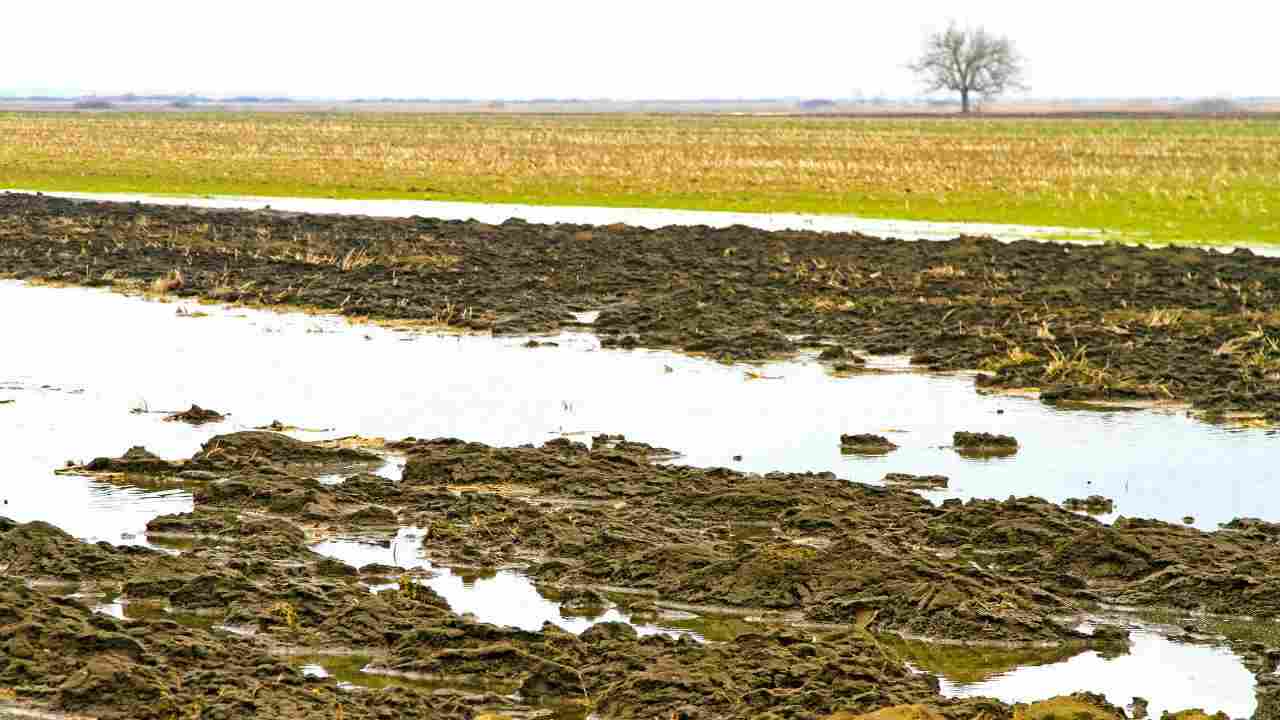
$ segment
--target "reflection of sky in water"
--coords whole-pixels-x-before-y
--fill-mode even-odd
[[[19,520],[50,519],[79,536],[119,541],[121,532],[138,533],[153,514],[186,510],[191,500],[181,493],[137,502],[138,494],[111,491],[49,472],[67,460],[117,454],[138,443],[165,457],[185,457],[212,435],[279,421],[304,427],[334,429],[322,435],[452,436],[499,445],[538,443],[566,431],[589,443],[589,433],[610,432],[684,452],[683,463],[756,471],[832,471],[845,478],[876,483],[888,472],[948,475],[952,486],[930,498],[1038,495],[1053,500],[1099,494],[1115,499],[1118,514],[1178,521],[1191,514],[1202,528],[1243,515],[1280,520],[1280,503],[1269,502],[1280,480],[1280,437],[1267,430],[1230,430],[1206,425],[1174,413],[1055,410],[1033,400],[977,395],[970,379],[897,373],[833,379],[816,362],[777,363],[761,370],[776,380],[748,380],[743,369],[664,352],[602,351],[590,335],[562,335],[559,348],[525,349],[520,339],[410,335],[376,327],[352,327],[340,319],[208,308],[209,318],[178,318],[175,304],[148,302],[99,291],[27,287],[0,281],[0,306],[25,308],[5,321],[11,338],[47,338],[50,327],[75,342],[21,342],[7,346],[2,381],[17,403],[0,407],[0,496],[10,501],[2,512]],[[1023,447],[1016,457],[996,460],[966,460],[945,447],[956,429],[1015,434]],[[228,422],[196,428],[127,412],[144,401],[153,410],[181,409],[194,402],[233,414]],[[901,448],[884,457],[841,456],[840,433],[883,432]],[[82,395],[38,388],[44,383],[85,389]]]
[[[1124,707],[1136,696],[1148,699],[1150,716],[1157,719],[1165,711],[1201,708],[1211,714],[1222,710],[1234,718],[1251,717],[1256,707],[1253,676],[1229,649],[1173,643],[1152,632],[1134,631],[1131,635],[1131,654],[1107,660],[1094,651],[1087,651],[1063,662],[1017,669],[980,683],[960,684],[941,678],[942,695],[950,697],[992,697],[1009,703],[1035,700],[1082,691],[1103,693],[1112,704]]]
[[[944,697],[993,697],[1010,703],[1036,700],[1081,691],[1102,692],[1113,704],[1124,706],[1136,695],[1150,699],[1152,717],[1159,717],[1163,711],[1202,707],[1212,713],[1222,710],[1232,717],[1249,717],[1255,708],[1254,678],[1229,649],[1173,643],[1150,631],[1133,631],[1130,654],[1109,660],[1092,651],[1085,651],[1065,661],[1016,669],[978,683],[956,683],[940,677]],[[501,571],[492,576],[472,579],[444,568],[434,568],[439,575],[422,581],[445,598],[456,612],[473,614],[481,621],[536,631],[547,620],[573,632],[580,632],[596,622],[608,620],[626,621],[627,617],[612,609],[597,619],[561,617],[557,603],[539,596],[531,580],[515,571]],[[333,540],[318,544],[312,549],[357,567],[374,563],[411,568],[433,568],[419,554],[420,538],[411,530],[402,533],[386,547],[368,542]],[[661,627],[637,625],[641,634],[666,631]]]
[[[388,547],[373,543],[347,540],[331,540],[313,546],[313,550],[357,567],[375,563],[406,568],[432,569],[435,576],[420,581],[441,595],[455,612],[473,614],[479,621],[534,631],[540,629],[545,622],[551,622],[571,632],[579,633],[596,623],[610,621],[626,622],[629,618],[612,607],[599,616],[590,618],[562,615],[559,603],[540,596],[530,579],[516,571],[504,570],[488,576],[472,577],[444,568],[435,567],[420,556],[421,538],[411,531],[402,530]],[[651,625],[637,624],[637,630],[642,634],[679,631]]]
[[[86,460],[95,455],[118,455],[131,446],[145,441],[148,446],[174,454],[179,446],[185,451],[191,429],[128,413],[128,406],[116,407],[99,403],[94,393],[79,396],[39,389],[26,389],[16,394],[16,402],[0,411],[0,514],[20,522],[44,520],[86,540],[141,545],[147,522],[158,515],[191,511],[193,504],[191,494],[180,486],[151,489],[117,486],[80,477],[54,475],[53,471],[69,459]]]
[[[96,612],[111,616],[118,619],[122,620],[126,619],[125,607],[123,603],[119,601],[114,601],[96,604],[91,608]]]
[[[366,215],[386,217],[422,216],[444,219],[471,220],[499,224],[511,218],[518,218],[533,223],[564,223],[602,225],[621,223],[652,228],[674,225],[705,225],[720,228],[739,225],[769,230],[807,230],[837,232],[857,232],[880,236],[894,236],[912,239],[947,240],[961,234],[988,235],[1009,240],[1049,234],[1061,234],[1063,229],[1004,224],[918,221],[863,218],[846,215],[812,215],[788,213],[754,213],[636,208],[578,207],[409,200],[377,200],[302,198],[169,197],[140,194],[101,193],[45,193],[50,195],[114,201],[229,208],[260,209],[267,206],[279,211]],[[1073,229],[1071,235],[1097,235],[1097,230]]]
[[[970,378],[893,374],[833,379],[817,363],[776,363],[760,370],[778,380],[748,380],[743,369],[664,352],[603,351],[589,335],[561,335],[558,348],[524,349],[521,339],[408,335],[377,327],[350,327],[341,319],[206,308],[209,318],[176,317],[177,304],[147,302],[98,291],[28,287],[0,281],[0,307],[24,308],[6,316],[7,336],[26,340],[7,345],[0,380],[0,417],[0,514],[20,521],[47,520],[85,539],[140,543],[146,522],[158,514],[190,511],[192,497],[182,489],[143,490],[53,474],[66,460],[118,454],[138,443],[167,458],[186,457],[214,435],[272,422],[333,430],[305,438],[358,434],[394,438],[452,436],[498,445],[539,443],[565,431],[588,443],[591,433],[616,433],[683,452],[682,463],[757,471],[832,471],[847,479],[876,482],[887,472],[949,475],[952,487],[930,498],[1037,495],[1053,500],[1099,494],[1115,499],[1119,514],[1176,521],[1191,514],[1202,528],[1242,515],[1280,520],[1280,502],[1270,502],[1280,479],[1280,440],[1272,430],[1231,430],[1205,425],[1175,413],[1058,411],[1031,400],[976,395]],[[1245,669],[1218,649],[1181,646],[1139,632],[1132,655],[1109,661],[1089,652],[1055,665],[1023,668],[975,686],[943,685],[946,692],[1024,699],[1083,689],[1144,693],[1164,707],[1202,706],[1248,716],[1253,701]],[[594,621],[566,617],[516,572],[470,581],[441,569],[428,583],[455,607],[484,621],[536,630],[546,620],[579,632]],[[958,429],[1015,434],[1023,447],[1013,459],[966,460],[945,447]],[[325,543],[321,548],[353,564],[418,564],[415,539],[402,536],[393,546]],[[233,414],[228,422],[196,428],[128,410],[143,403],[153,410],[180,410],[194,402]],[[901,448],[884,457],[841,456],[840,433],[884,433]],[[400,466],[392,464],[380,472],[394,478]],[[613,609],[597,620],[624,618]]]

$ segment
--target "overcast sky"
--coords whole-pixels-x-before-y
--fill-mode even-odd
[[[913,0],[861,2],[854,0],[649,0],[634,2],[571,0],[346,0],[337,2],[292,0],[24,0],[5,3],[0,23],[0,89],[23,92],[193,92],[212,95],[257,94],[334,97],[611,97],[616,99],[791,96],[914,95],[919,88],[902,66],[920,46],[922,34],[954,18],[1012,36],[1028,60],[1032,95],[1039,97],[1280,95],[1280,4],[1271,0],[1219,0],[1210,3],[1173,0],[1078,0],[1053,4],[1023,0]]]

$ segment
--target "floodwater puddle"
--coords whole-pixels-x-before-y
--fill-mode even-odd
[[[1166,639],[1161,628],[1130,620],[1130,647],[1108,652],[1074,646],[1039,647],[1033,646],[993,647],[924,642],[884,636],[880,639],[919,671],[937,676],[944,697],[993,697],[1009,703],[1028,702],[1081,691],[1102,692],[1114,705],[1127,706],[1134,694],[1150,699],[1153,718],[1165,711],[1201,707],[1211,714],[1221,710],[1231,717],[1250,717],[1256,708],[1255,679],[1235,652],[1220,644],[1196,644]],[[530,579],[513,569],[476,575],[433,566],[420,556],[420,541],[414,530],[403,530],[389,545],[357,540],[331,540],[312,547],[316,551],[356,566],[373,563],[433,571],[432,577],[421,581],[442,595],[456,612],[473,614],[480,621],[535,630],[547,621],[573,632],[581,632],[594,623],[612,620],[632,623],[640,634],[685,633],[701,641],[728,641],[743,633],[759,631],[759,625],[743,618],[678,615],[648,624],[636,622],[615,608],[580,615],[541,594]]]
[[[94,602],[87,603],[94,612],[114,617],[121,620],[165,619],[174,621],[183,626],[207,630],[220,627],[218,620],[219,614],[215,612],[196,612],[175,610],[163,602],[124,598],[117,595],[105,595],[96,597]],[[90,598],[72,595],[84,601]]]
[[[321,680],[333,680],[344,690],[355,692],[393,688],[407,688],[429,692],[437,696],[451,696],[465,699],[491,713],[480,717],[528,718],[543,718],[549,720],[584,720],[587,711],[578,703],[536,705],[536,710],[529,711],[528,701],[518,696],[519,686],[479,682],[457,678],[451,679],[435,679],[416,676],[411,673],[399,673],[379,668],[376,658],[358,653],[341,654],[316,654],[288,655],[287,660],[301,671],[305,677]]]
[[[376,217],[426,217],[498,224],[514,219],[537,224],[560,223],[603,226],[619,223],[654,229],[670,226],[703,226],[722,228],[738,225],[769,231],[805,231],[857,233],[878,237],[918,240],[950,240],[961,235],[990,236],[1003,241],[1034,239],[1073,243],[1130,242],[1129,236],[1092,228],[1041,226],[974,222],[947,222],[858,217],[853,215],[679,210],[648,208],[525,205],[521,204],[382,199],[378,200],[238,196],[172,196],[137,193],[95,193],[45,192],[50,196],[101,202],[123,202],[224,209],[269,210],[294,213],[361,215]],[[1280,253],[1280,248],[1263,245],[1219,245],[1210,247],[1226,253],[1243,246],[1258,254],[1274,256]]]
[[[525,338],[416,334],[374,326],[352,326],[340,318],[204,307],[209,316],[193,320],[176,315],[183,303],[152,302],[97,290],[36,287],[0,281],[0,307],[25,309],[6,319],[10,338],[41,338],[51,326],[75,343],[15,342],[6,349],[4,372],[17,402],[0,414],[0,457],[6,458],[0,491],[4,514],[18,521],[50,520],[83,539],[141,543],[145,522],[156,515],[190,511],[192,500],[185,487],[126,487],[52,473],[68,461],[118,455],[137,443],[165,458],[187,457],[216,434],[267,426],[278,418],[327,432],[293,432],[304,440],[356,435],[393,438],[453,436],[497,446],[541,443],[564,434],[584,441],[596,433],[616,434],[682,452],[679,463],[752,472],[829,471],[848,480],[880,484],[887,473],[947,476],[948,488],[924,492],[933,500],[1036,495],[1056,502],[1099,495],[1115,501],[1113,514],[1178,522],[1188,515],[1204,530],[1242,515],[1280,521],[1280,502],[1269,502],[1280,483],[1280,437],[1273,429],[1219,427],[1170,411],[1099,412],[1051,407],[1030,398],[978,394],[967,375],[933,375],[901,371],[900,360],[876,358],[877,372],[837,378],[812,358],[745,368],[663,351],[602,350],[590,333],[556,335],[557,347],[523,348]],[[957,430],[1015,435],[1021,447],[1011,457],[970,459],[949,448]],[[230,414],[227,420],[194,427],[128,411],[142,403],[153,408],[184,408],[196,403]],[[899,448],[881,456],[842,455],[841,434],[882,433]],[[79,394],[41,389],[45,386],[83,388]],[[128,352],[93,352],[94,348],[119,348],[124,336]],[[400,472],[394,463],[380,471],[390,477]]]
[[[1250,717],[1256,708],[1255,679],[1235,652],[1218,644],[1194,644],[1166,639],[1156,627],[1132,621],[1129,650],[1101,651],[1074,646],[1038,647],[1034,646],[994,647],[934,643],[884,636],[880,639],[919,671],[937,676],[944,697],[993,697],[1009,703],[1028,702],[1081,691],[1102,692],[1114,705],[1128,705],[1134,693],[1150,699],[1152,716],[1185,708],[1203,708],[1211,714],[1221,710],[1231,717]],[[421,540],[414,529],[404,529],[388,544],[356,540],[329,540],[311,549],[357,567],[374,563],[431,572],[432,576],[421,581],[445,598],[455,612],[472,614],[477,620],[535,631],[546,621],[577,634],[599,621],[630,622],[640,634],[687,634],[700,641],[726,642],[741,634],[760,631],[759,624],[743,618],[674,613],[652,623],[638,622],[616,608],[586,611],[570,610],[538,591],[533,581],[514,569],[475,573],[433,566],[420,555]]]
[[[430,575],[418,581],[443,597],[455,612],[472,615],[479,621],[531,631],[540,630],[545,623],[552,623],[570,632],[581,633],[591,626],[603,622],[627,622],[633,624],[639,634],[688,634],[702,639],[695,630],[661,621],[654,623],[631,622],[630,617],[615,607],[570,608],[538,591],[532,580],[518,570],[472,571],[435,566],[421,555],[422,538],[415,528],[402,529],[388,544],[352,539],[327,540],[311,547],[317,553],[337,559],[353,567],[377,564],[408,569],[430,571]],[[687,620],[686,614],[675,614],[677,622]],[[373,590],[385,589],[374,585]]]
[[[970,375],[908,373],[899,358],[871,358],[875,371],[838,377],[812,357],[751,367],[732,366],[664,351],[604,350],[590,333],[562,333],[552,347],[524,348],[527,338],[435,335],[351,324],[340,318],[200,306],[149,301],[96,290],[38,287],[0,281],[0,308],[5,308],[8,342],[0,380],[0,399],[16,401],[0,410],[0,514],[21,522],[43,519],[89,541],[146,544],[145,523],[159,515],[191,511],[190,487],[119,483],[54,473],[67,462],[117,455],[138,444],[165,458],[186,458],[215,435],[267,426],[279,419],[323,432],[291,431],[299,438],[453,436],[501,447],[610,433],[682,452],[675,462],[756,472],[828,471],[851,481],[881,483],[887,473],[947,476],[947,488],[920,492],[932,500],[1038,495],[1053,501],[1102,495],[1116,504],[1104,522],[1121,515],[1181,522],[1188,515],[1204,530],[1243,515],[1279,522],[1280,438],[1273,429],[1217,427],[1171,411],[1102,412],[1048,406],[1030,398],[977,394]],[[1026,701],[1078,690],[1145,692],[1168,708],[1201,707],[1239,717],[1252,713],[1253,679],[1238,657],[1222,647],[1179,643],[1140,627],[1127,654],[1108,658],[1094,651],[993,655],[952,661],[942,645],[917,652],[912,661],[921,670],[939,674],[944,693]],[[576,633],[602,621],[632,621],[619,607],[569,609],[543,594],[518,570],[475,573],[432,566],[420,553],[421,539],[410,528],[387,544],[342,538],[319,543],[313,549],[357,567],[373,563],[430,571],[421,579],[459,611],[491,623],[537,631],[547,621]],[[728,640],[750,626],[743,620],[661,612],[634,624],[641,633],[688,634],[705,641]],[[970,459],[951,449],[954,431],[1016,435],[1019,451],[1009,457]],[[229,414],[224,421],[192,427],[134,407],[183,409],[194,403]],[[842,455],[841,434],[884,434],[897,448],[880,456]],[[125,617],[156,609],[109,599],[98,610]],[[150,543],[175,552],[190,548],[190,539],[156,537]],[[393,460],[378,472],[397,480],[403,463]],[[742,526],[734,534],[769,533],[769,528]],[[46,342],[52,327],[65,342]],[[1107,695],[1117,705],[1131,698]]]
[[[1221,711],[1233,718],[1251,717],[1256,708],[1255,679],[1235,653],[1227,647],[1176,642],[1151,629],[1137,628],[1131,630],[1128,653],[1110,654],[1076,648],[1046,648],[998,649],[906,642],[896,643],[900,653],[919,670],[937,675],[944,697],[992,697],[1009,703],[1033,701],[1083,691],[1101,693],[1115,706],[1127,706],[1136,696],[1148,699],[1150,717],[1160,717],[1163,712],[1199,707],[1211,714]]]
[[[380,689],[392,687],[406,687],[434,691],[448,691],[466,694],[476,694],[506,696],[513,695],[519,687],[436,681],[379,671],[374,657],[357,654],[309,654],[288,656],[289,661],[300,669],[304,676],[323,679],[332,678],[346,689]]]
[[[127,193],[76,193],[48,192],[50,196],[96,201],[127,202],[212,208],[257,210],[268,209],[285,212],[402,217],[418,216],[452,220],[475,220],[496,225],[514,218],[537,224],[565,223],[602,226],[620,223],[655,229],[673,225],[684,226],[700,225],[722,228],[738,225],[767,230],[805,230],[829,232],[857,232],[874,236],[913,239],[948,240],[962,234],[989,235],[1005,240],[1062,237],[1103,239],[1105,235],[1092,229],[967,222],[938,222],[866,218],[849,215],[824,215],[789,213],[758,213],[574,206],[549,206],[497,203],[427,201],[421,200],[372,200],[219,196],[181,197]]]

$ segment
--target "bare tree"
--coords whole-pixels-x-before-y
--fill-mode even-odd
[[[1027,89],[1022,82],[1023,60],[1008,37],[992,35],[983,28],[961,28],[952,22],[945,31],[929,35],[926,39],[921,57],[907,66],[926,83],[927,92],[949,90],[960,93],[963,113],[971,112],[971,97],[993,98],[1009,90]]]

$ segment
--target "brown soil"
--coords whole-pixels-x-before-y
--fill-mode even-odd
[[[220,422],[226,419],[224,415],[214,410],[202,408],[194,403],[188,410],[171,414],[164,419],[168,421],[182,422],[197,426],[209,423]]]
[[[216,436],[188,460],[165,460],[140,447],[69,470],[117,483],[155,477],[193,489],[195,511],[155,519],[150,533],[188,538],[184,554],[80,542],[48,524],[0,521],[0,701],[109,718],[473,717],[571,707],[568,717],[757,718],[853,717],[1005,720],[1066,714],[1117,717],[1118,710],[1086,694],[1030,706],[942,699],[935,679],[911,672],[892,635],[1123,652],[1127,633],[1112,628],[1088,637],[1072,630],[1075,617],[1102,604],[1280,619],[1280,526],[1245,518],[1213,534],[1162,522],[1122,519],[1109,527],[1037,498],[932,504],[905,489],[850,484],[828,473],[742,473],[653,463],[677,453],[615,436],[506,449],[449,439],[388,442],[384,451],[408,456],[399,482],[372,474],[384,461],[360,441],[308,443],[258,430]],[[1048,401],[1184,399],[1212,412],[1255,411],[1280,419],[1280,261],[1236,253],[997,242],[976,237],[937,244],[745,229],[546,226],[196,210],[5,195],[0,196],[0,276],[275,306],[300,306],[395,322],[499,333],[538,333],[578,326],[571,312],[601,310],[593,329],[608,347],[668,347],[727,360],[761,360],[813,349],[839,372],[858,372],[864,354],[904,354],[930,370],[982,369],[979,387],[1042,388]],[[353,568],[310,551],[308,543],[338,534],[382,538],[405,524],[424,528],[424,551],[438,563],[479,569],[520,566],[571,612],[595,611],[608,590],[629,589],[633,611],[646,617],[673,603],[734,608],[763,619],[723,643],[637,636],[629,626],[605,623],[576,638],[551,626],[532,633],[473,622],[396,567]],[[307,679],[274,653],[283,646],[364,651],[390,671],[445,679],[448,689],[341,690],[334,680]],[[1280,717],[1280,688],[1272,678],[1280,651],[1258,643],[1238,648],[1259,680],[1259,718]],[[167,609],[116,621],[64,591],[36,592],[52,580]],[[1017,451],[1014,439],[957,433],[956,450],[984,455]],[[852,436],[849,448],[892,450],[885,438]],[[937,486],[945,478],[901,476],[905,484]],[[397,581],[398,589],[370,593],[369,585]]]
[[[379,219],[80,202],[11,193],[0,197],[0,277],[154,290],[157,280],[182,277],[163,289],[172,295],[276,306],[304,306],[356,316],[501,333],[537,333],[577,326],[571,311],[601,310],[592,328],[612,347],[669,347],[730,360],[756,360],[831,346],[873,354],[910,354],[918,365],[939,370],[982,369],[981,387],[1043,389],[1046,400],[1180,398],[1211,412],[1254,411],[1280,418],[1280,262],[1240,250],[1228,254],[1184,248],[1087,247],[966,237],[947,242],[906,242],[853,235],[728,229],[541,226],[512,220],[500,226],[419,218]]]
[[[898,446],[883,436],[871,434],[857,434],[851,435],[845,434],[840,437],[842,453],[851,454],[876,455],[886,454],[898,448]]]
[[[1108,514],[1114,512],[1114,501],[1108,498],[1097,495],[1093,495],[1086,498],[1071,498],[1064,500],[1062,504],[1064,508],[1074,511],[1081,512],[1086,512],[1092,514]]]
[[[512,701],[428,695],[411,690],[344,693],[332,681],[308,680],[265,652],[281,644],[315,648],[362,648],[388,670],[518,690],[528,710],[540,703],[590,708],[603,717],[815,717],[917,704],[950,718],[1009,718],[1015,709],[989,701],[944,701],[930,677],[912,674],[882,632],[976,641],[1034,641],[1123,653],[1127,633],[1077,634],[1070,618],[1102,602],[1207,612],[1280,618],[1280,531],[1260,521],[1240,520],[1214,534],[1157,522],[1122,520],[1110,527],[1034,498],[932,505],[911,492],[847,483],[828,474],[746,474],[651,463],[668,451],[614,436],[597,437],[594,448],[560,439],[535,447],[502,449],[454,440],[404,440],[385,447],[409,455],[404,479],[397,482],[353,468],[340,485],[322,485],[315,478],[345,464],[372,464],[372,455],[327,443],[304,443],[265,431],[216,436],[188,461],[133,465],[148,454],[135,447],[130,459],[93,461],[95,465],[126,463],[169,478],[200,468],[194,513],[156,518],[149,532],[197,538],[183,555],[81,543],[48,524],[0,522],[0,558],[10,558],[0,590],[0,641],[9,665],[0,664],[0,686],[12,686],[23,702],[106,717],[167,718],[200,705],[212,717],[235,716],[246,696],[261,717],[286,717],[344,707],[345,717],[383,717],[388,701],[400,716],[470,717]],[[659,601],[748,608],[767,620],[727,642],[703,644],[665,637],[638,638],[629,626],[606,623],[577,638],[550,626],[537,633],[499,628],[458,617],[440,598],[393,567],[352,568],[307,550],[309,539],[339,533],[388,537],[399,524],[425,528],[424,551],[439,562],[477,567],[520,565],[572,608],[596,608],[603,589],[625,586]],[[106,619],[79,603],[29,591],[19,580],[68,580],[116,590],[131,603],[153,603],[211,619],[204,629],[161,618]],[[1248,647],[1251,666],[1263,678],[1280,652]],[[398,575],[401,589],[371,594],[364,585]],[[784,613],[820,624],[820,631],[775,624]],[[212,623],[254,631],[244,638],[206,627]],[[743,523],[755,523],[762,531],[740,533]],[[637,610],[654,612],[649,600],[639,599]],[[1259,688],[1267,704],[1274,686]]]
[[[946,489],[949,484],[949,477],[938,475],[930,475],[924,476],[901,473],[887,473],[883,479],[887,485],[917,489]]]
[[[961,455],[971,457],[996,457],[1012,455],[1018,453],[1019,445],[1014,437],[1002,435],[995,435],[983,432],[976,433],[960,431],[953,434],[953,447]]]

